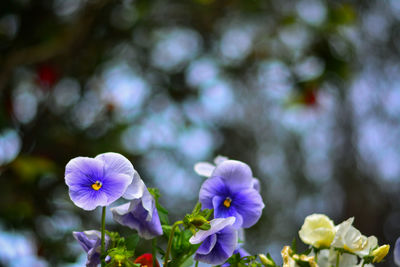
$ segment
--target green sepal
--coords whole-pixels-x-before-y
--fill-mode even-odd
[[[367,264],[373,263],[374,256],[366,255],[368,256],[364,256],[363,259],[366,265]]]

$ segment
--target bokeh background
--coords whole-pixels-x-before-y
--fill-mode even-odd
[[[222,155],[248,163],[261,182],[266,207],[259,223],[247,231],[246,247],[252,254],[270,252],[279,263],[281,247],[292,242],[307,215],[315,212],[326,213],[337,223],[352,216],[356,218],[355,225],[365,235],[375,234],[381,242],[393,245],[400,231],[400,0],[339,1],[312,0],[1,0],[0,8],[0,266],[82,266],[86,257],[70,232],[99,228],[99,211],[85,212],[73,205],[69,198],[63,176],[65,164],[75,156],[92,156],[109,151],[119,152],[130,159],[148,186],[160,188],[162,195],[161,202],[169,209],[171,222],[191,211],[203,179],[194,173],[193,166],[197,161],[212,161],[215,156]],[[381,266],[395,266],[391,254]],[[108,229],[118,229],[108,217]],[[141,247],[144,252],[149,247],[145,242]]]

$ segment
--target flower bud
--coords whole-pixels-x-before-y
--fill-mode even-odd
[[[275,263],[267,257],[267,256],[263,254],[260,254],[258,255],[260,260],[263,265],[267,267],[274,266],[275,266]]]
[[[194,218],[190,218],[189,223],[202,230],[209,230],[211,227],[209,221],[207,220],[202,216],[198,216],[200,215],[196,216],[192,217]]]
[[[373,259],[373,263],[378,263],[383,260],[384,257],[388,254],[390,246],[388,245],[384,245],[382,246],[381,246],[372,251],[372,256],[374,257]]]

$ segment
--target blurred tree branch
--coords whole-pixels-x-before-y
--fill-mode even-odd
[[[19,66],[24,65],[39,63],[67,53],[74,51],[73,48],[77,46],[85,37],[92,27],[96,17],[100,10],[105,7],[109,0],[100,0],[96,1],[89,1],[81,13],[80,17],[72,24],[60,31],[57,37],[45,42],[39,44],[9,52],[0,63],[0,92],[6,86],[14,69]]]

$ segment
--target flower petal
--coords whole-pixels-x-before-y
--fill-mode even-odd
[[[248,188],[248,189],[237,192],[232,201],[231,207],[234,207],[237,213],[241,215],[243,219],[243,223],[241,227],[248,228],[254,225],[259,219],[261,217],[262,211],[265,206],[262,199],[260,194],[256,190],[252,188]]]
[[[214,248],[210,253],[206,255],[200,254],[195,253],[194,260],[197,261],[198,261],[213,265],[219,265],[224,263],[230,256],[230,255],[225,252],[222,248],[220,244],[217,243]]]
[[[122,173],[110,173],[109,171],[103,179],[103,184],[100,190],[98,190],[104,192],[107,196],[107,205],[111,204],[113,202],[118,199],[123,195],[130,184],[132,180],[132,177]]]
[[[396,241],[394,249],[394,260],[397,266],[400,266],[400,239],[399,237]]]
[[[98,206],[104,206],[108,205],[108,199],[107,194],[102,191],[96,191],[90,188],[81,188],[81,189],[74,187],[70,187],[69,194],[71,199],[74,203],[77,206],[85,210],[93,210]]]
[[[199,230],[195,235],[190,238],[189,242],[192,244],[198,244],[202,242],[208,237],[216,233],[226,227],[230,225],[233,225],[235,221],[235,217],[230,217],[226,218],[220,218],[214,219],[210,221],[211,228],[208,230]]]
[[[149,211],[144,208],[143,205],[142,199],[135,199],[130,202],[124,204],[113,208],[111,210],[113,214],[113,219],[117,222],[132,229],[137,230],[139,235],[140,236],[145,239],[151,239],[157,236],[162,235],[162,229],[157,210],[156,208],[152,208],[152,214],[149,215]]]
[[[227,190],[228,190],[227,186],[224,183],[224,182],[221,178],[217,177],[213,177],[208,179],[202,184],[202,185],[200,189],[199,196],[199,200],[202,205],[202,208],[212,209],[214,208],[213,203],[213,198],[218,195],[219,196],[223,196],[228,194]]]
[[[223,162],[229,160],[229,158],[225,156],[218,155],[218,156],[214,158],[214,162],[217,166],[218,165]]]
[[[214,265],[218,265],[223,264],[231,255],[232,257],[233,252],[237,245],[237,232],[232,226],[228,226],[216,234],[217,238],[217,241],[213,249],[208,254],[204,255],[205,254],[196,253],[194,259],[200,261],[210,264]]]
[[[86,157],[78,157],[69,161],[66,166],[65,175],[65,181],[68,186],[89,186],[94,183],[102,177],[104,172],[104,163],[100,161],[90,158]]]
[[[88,255],[87,254],[87,259],[86,266],[89,267],[97,267],[100,262],[100,256],[101,238],[101,234],[99,231],[95,230],[88,230],[90,231],[78,232],[73,232],[73,234],[74,238],[78,241]],[[109,245],[110,239],[110,238],[106,233],[105,238],[105,248],[107,249]]]
[[[91,239],[83,232],[75,232],[74,230],[73,235],[76,240],[77,240],[84,250],[86,252],[87,252],[95,245],[96,241],[95,239]]]
[[[211,252],[211,251],[214,247],[216,243],[217,239],[217,238],[216,234],[214,234],[205,239],[197,250],[196,253],[201,254],[207,254]]]
[[[215,169],[211,177],[211,178],[218,177],[224,180],[224,181],[231,189],[236,190],[244,188],[248,188],[253,186],[252,180],[253,178],[252,173],[250,167],[246,164],[242,162],[233,160],[226,160],[219,164]]]
[[[212,164],[207,162],[200,162],[195,164],[194,169],[197,174],[201,176],[208,177],[210,177],[215,168],[215,165]]]
[[[221,230],[218,234],[218,242],[221,246],[221,247],[226,253],[227,254],[231,256],[237,247],[238,241],[238,234],[236,230],[233,226],[228,226]]]
[[[260,187],[260,182],[258,178],[254,178],[253,176],[252,183],[253,184],[252,187],[258,192],[260,192],[261,186]]]
[[[125,157],[120,154],[112,152],[110,152],[106,153],[100,154],[95,157],[96,160],[101,160],[105,165],[105,174],[110,173],[118,173],[125,174],[128,176],[133,177],[135,172],[136,172],[133,166],[129,160]]]
[[[144,183],[137,172],[135,170],[133,177],[132,182],[128,187],[125,192],[123,196],[123,198],[130,200],[134,199],[138,199],[142,197],[145,190],[147,190],[145,185]]]

